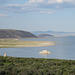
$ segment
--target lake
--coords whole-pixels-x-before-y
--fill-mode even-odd
[[[59,42],[61,43],[56,43],[56,45],[54,46],[38,47],[28,47],[14,48],[0,48],[0,56],[3,56],[6,52],[7,54],[7,56],[17,57],[21,57],[34,58],[41,58],[56,59],[62,59],[75,60],[75,38],[42,38],[44,39],[41,38],[39,39],[20,39],[23,40],[38,41],[52,41]],[[47,51],[51,52],[51,54],[43,55],[44,54],[39,54],[40,50],[41,52],[43,50],[49,50]]]

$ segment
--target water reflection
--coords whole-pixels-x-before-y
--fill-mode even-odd
[[[50,54],[38,54],[43,58],[48,58],[48,55]]]

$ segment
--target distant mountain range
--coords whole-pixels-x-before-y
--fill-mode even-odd
[[[0,29],[0,38],[28,38],[41,37],[70,37],[75,38],[75,32],[64,32],[50,31],[33,31],[31,32],[19,30],[7,29]]]
[[[0,29],[0,38],[28,38],[37,37],[35,35],[27,31],[18,30],[6,29]]]
[[[52,35],[56,37],[64,37],[71,36],[69,37],[73,36],[71,37],[75,36],[75,32],[62,32],[58,31],[60,32],[56,31],[32,31],[33,34],[37,36],[38,35],[43,34],[47,34]]]

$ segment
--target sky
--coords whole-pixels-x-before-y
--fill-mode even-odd
[[[0,29],[15,29],[27,31],[50,31],[48,30],[57,31],[71,32],[75,32],[75,0],[0,0]]]

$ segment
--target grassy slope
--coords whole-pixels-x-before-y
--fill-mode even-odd
[[[16,39],[0,39],[0,48],[13,47],[30,47],[43,46],[49,46],[54,45],[54,42],[44,41],[24,41]]]
[[[75,60],[65,60],[51,59],[43,59],[29,58],[22,58],[8,57],[4,57],[0,56],[0,75],[75,75]]]
[[[28,36],[28,38],[32,37],[36,37],[36,36],[29,32],[20,30],[7,29],[0,29],[0,38],[27,38]]]

